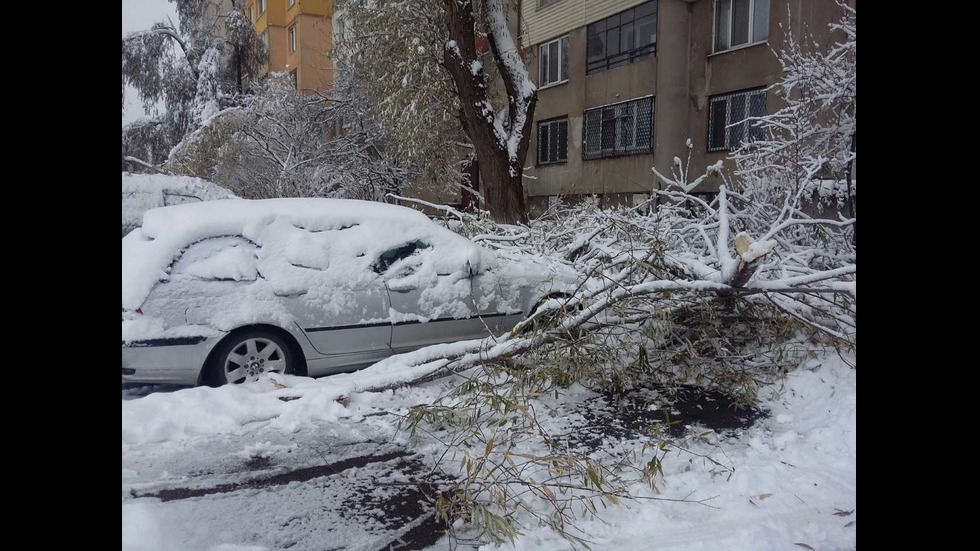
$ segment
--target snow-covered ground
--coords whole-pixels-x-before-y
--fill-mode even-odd
[[[419,388],[354,395],[343,405],[335,399],[350,387],[351,375],[314,380],[292,377],[216,389],[134,388],[123,392],[123,548],[133,550],[384,549],[400,539],[411,548],[449,548],[446,539],[435,541],[430,504],[416,488],[402,484],[431,466],[432,443],[411,443],[396,422],[409,406],[433,399],[446,383],[437,381]],[[702,504],[642,499],[607,508],[599,519],[581,515],[576,524],[593,549],[773,549],[812,548],[820,551],[856,548],[856,372],[834,354],[789,375],[781,384],[763,391],[759,407],[769,412],[747,429],[720,430],[706,442],[687,445],[691,453],[674,451],[664,461],[665,476],[659,495],[638,490],[639,496],[706,501]],[[597,395],[585,389],[574,389],[560,404],[566,413],[551,421],[556,429],[579,430]],[[514,543],[515,549],[569,549],[571,545],[547,528],[530,526]],[[607,438],[603,447],[629,449],[636,441]]]
[[[577,526],[594,549],[756,550],[810,548],[822,551],[856,549],[856,372],[833,355],[789,375],[782,385],[765,390],[760,405],[771,413],[746,430],[730,436],[713,436],[711,444],[695,444],[688,448],[692,454],[672,453],[664,460],[665,484],[660,498],[698,500],[709,498],[703,504],[644,501],[606,510],[601,519],[582,519]],[[516,549],[567,549],[571,546],[544,526],[528,532],[514,544]],[[693,454],[704,454],[731,469],[721,468]]]

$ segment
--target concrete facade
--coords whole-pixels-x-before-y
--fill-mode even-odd
[[[655,55],[587,75],[587,25],[646,3],[642,0],[556,0],[540,8],[540,0],[523,0],[520,8],[522,40],[531,76],[538,83],[539,45],[568,35],[568,80],[557,85],[540,86],[534,126],[526,166],[528,203],[533,215],[543,211],[551,197],[599,194],[605,203],[629,204],[657,185],[651,167],[669,175],[675,156],[686,162],[688,154],[685,141],[692,139],[691,174],[700,174],[709,165],[726,157],[727,151],[708,152],[709,104],[713,96],[765,87],[777,81],[781,71],[773,50],[779,48],[788,30],[810,32],[821,45],[830,39],[829,23],[839,19],[839,9],[834,0],[769,0],[768,38],[714,53],[716,0],[658,0]],[[585,160],[583,155],[585,110],[653,95],[652,150],[607,158]],[[567,161],[554,164],[538,164],[538,121],[568,116]],[[766,96],[766,112],[772,112],[779,107],[771,93]],[[706,181],[699,191],[716,192],[719,181]]]

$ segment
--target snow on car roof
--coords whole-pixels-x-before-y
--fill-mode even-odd
[[[257,245],[256,259],[258,271],[272,285],[277,296],[304,293],[314,288],[328,289],[336,285],[347,287],[379,276],[372,268],[382,253],[420,240],[429,247],[418,251],[429,274],[457,273],[470,269],[478,271],[494,263],[494,256],[461,236],[434,223],[422,213],[409,208],[382,203],[340,199],[284,198],[278,199],[200,202],[152,209],[143,214],[143,225],[122,239],[122,307],[129,310],[139,308],[156,284],[169,278],[168,269],[189,245],[208,239],[229,236],[241,236]]]
[[[122,225],[124,230],[138,227],[145,212],[153,208],[182,203],[238,198],[228,190],[203,179],[187,176],[178,176],[163,174],[135,174],[122,172]]]

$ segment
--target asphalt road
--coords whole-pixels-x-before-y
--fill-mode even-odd
[[[287,435],[281,431],[252,430],[243,435],[225,435],[186,442],[124,446],[122,457],[123,549],[249,550],[268,549],[314,550],[406,550],[430,548],[440,537],[429,495],[411,482],[427,470],[425,459],[406,448],[404,439],[394,434],[392,424],[379,416],[303,428]]]

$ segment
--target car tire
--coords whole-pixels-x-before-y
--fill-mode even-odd
[[[220,344],[213,358],[210,378],[214,386],[220,386],[226,384],[235,384],[258,380],[268,372],[291,374],[295,372],[297,359],[289,342],[281,336],[268,330],[255,329],[243,331],[228,338]]]

